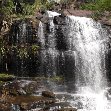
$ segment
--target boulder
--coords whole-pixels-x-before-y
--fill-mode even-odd
[[[43,91],[42,94],[42,96],[50,98],[55,98],[55,94],[53,92],[47,91]]]
[[[38,83],[35,81],[28,81],[28,83],[21,88],[26,92],[26,94],[30,95],[34,93],[38,88]]]
[[[26,80],[15,80],[15,81],[7,83],[2,86],[2,94],[3,94],[7,92],[9,92],[7,94],[12,96],[23,95],[30,95],[34,93],[37,89],[38,87],[38,83],[36,81]]]

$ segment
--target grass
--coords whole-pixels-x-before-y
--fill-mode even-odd
[[[35,80],[48,80],[54,82],[60,82],[64,81],[64,77],[60,76],[54,76],[47,78],[49,77],[43,77],[45,76],[41,77],[43,76],[39,77],[35,77]]]
[[[64,80],[65,79],[61,76],[56,76],[49,78],[49,80],[57,82],[60,82]]]
[[[15,77],[13,75],[2,73],[0,73],[0,78],[4,78],[2,77],[6,78],[11,77]]]
[[[88,10],[101,11],[111,11],[111,0],[96,0],[95,2],[91,2],[83,4],[82,4],[80,8],[84,10],[84,9]]]
[[[7,81],[15,78],[15,76],[13,75],[2,73],[0,73],[0,81],[2,82],[3,81]]]
[[[80,7],[80,9],[85,10],[89,10],[94,11],[93,15],[91,17],[96,20],[101,19],[104,15],[103,16],[104,12],[109,11],[111,11],[111,0],[95,0],[95,2],[91,2],[82,4]],[[109,14],[109,16],[110,16],[110,15]]]

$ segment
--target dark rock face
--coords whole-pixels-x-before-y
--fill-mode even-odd
[[[66,36],[65,38],[64,34],[62,30],[64,29],[61,29],[65,26],[62,27],[59,23],[57,30],[56,28],[56,44],[57,42],[56,48],[60,51],[67,51],[68,49],[68,47],[66,41]]]
[[[34,42],[33,37],[35,35],[34,32],[33,25],[31,21],[30,20],[20,21],[22,20],[18,21],[15,21],[12,25],[9,33],[10,33],[9,39],[8,43],[15,45],[18,43],[20,44],[23,43],[33,43]]]
[[[66,24],[65,21],[65,17],[67,17],[63,14],[62,14],[58,16],[55,16],[53,20],[55,25],[65,25]]]
[[[38,52],[39,48],[39,44],[37,40],[37,27],[38,23],[33,20],[29,19],[25,19],[27,20],[18,20],[14,21],[10,28],[10,30],[8,30],[8,34],[3,38],[5,42],[4,42],[3,46],[5,51],[6,51],[5,55],[1,55],[0,60],[1,61],[0,64],[0,73],[5,72],[12,73],[16,75],[23,76],[24,74],[22,73],[25,73],[25,75],[29,75],[30,76],[38,72],[37,70],[39,70],[39,54]],[[28,56],[24,56],[25,53]],[[22,54],[23,56],[20,55]],[[6,27],[5,25],[4,27]]]

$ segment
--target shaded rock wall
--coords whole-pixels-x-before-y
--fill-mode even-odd
[[[22,20],[14,21],[13,24],[12,24],[8,34],[4,36],[3,40],[1,42],[0,59],[1,60],[0,65],[0,72],[2,73],[9,72],[7,73],[12,73],[18,76],[32,76],[38,72],[39,62],[38,63],[39,56],[38,52],[39,48],[39,45],[37,39],[37,32],[34,22],[29,19],[25,20]]]

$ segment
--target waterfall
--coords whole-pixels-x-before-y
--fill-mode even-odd
[[[54,15],[55,16],[59,16],[59,14],[55,12],[52,12],[48,11],[49,22],[48,26],[49,26],[47,34],[45,34],[45,26],[46,25],[41,22],[40,21],[38,33],[40,44],[41,42],[41,70],[42,74],[44,72],[49,75],[55,75],[59,72],[60,74],[62,69],[63,71],[61,72],[65,72],[66,78],[68,77],[73,79],[75,86],[80,91],[83,87],[90,91],[95,91],[93,92],[99,93],[99,92],[107,87],[106,70],[105,61],[107,49],[107,44],[109,36],[107,32],[104,28],[102,28],[101,24],[96,22],[89,18],[81,17],[70,16],[66,17],[65,22],[67,23],[64,25],[56,26],[53,22]]]
[[[67,86],[71,90],[75,90],[76,88],[76,94],[72,95],[74,96],[74,101],[70,100],[70,102],[72,106],[77,106],[74,104],[78,104],[81,103],[82,105],[82,110],[79,111],[108,111],[106,107],[107,107],[107,101],[105,97],[105,91],[108,86],[106,72],[106,60],[108,52],[108,47],[110,34],[108,32],[106,28],[102,28],[104,27],[99,23],[90,18],[82,17],[69,16],[65,17],[65,24],[54,24],[53,21],[54,16],[58,16],[59,15],[55,12],[50,12],[49,10],[48,14],[49,20],[48,26],[49,26],[47,34],[46,35],[44,30],[46,29],[46,25],[40,22],[38,34],[41,45],[41,65],[42,69],[40,69],[48,75],[54,75],[58,73],[63,75],[65,77]]]
[[[108,111],[111,109],[108,109],[108,102],[105,97],[105,90],[107,87],[106,67],[106,56],[108,51],[107,45],[109,40],[109,36],[106,29],[102,28],[102,26],[101,24],[94,21],[90,18],[80,17],[70,16],[66,18],[67,28],[66,34],[67,38],[68,50],[74,52],[75,62],[75,83],[78,90],[77,89],[77,93],[79,93],[83,95],[85,94],[85,96],[83,97],[79,97],[82,99],[78,100],[82,103],[82,110],[80,111],[83,111],[83,109],[86,111],[92,110],[97,111]],[[74,101],[72,101],[72,104],[74,104]]]
[[[76,65],[75,64],[76,78],[76,84],[78,88],[81,87],[85,87],[89,88],[86,90],[92,90],[98,92],[99,92],[105,88],[106,88],[107,84],[106,76],[105,59],[106,51],[108,36],[106,31],[102,28],[101,24],[97,23],[91,19],[90,18],[80,17],[69,16],[66,20],[68,26],[67,27],[67,43],[69,47],[69,50],[76,52],[74,54],[75,58],[76,57],[75,61]]]
[[[26,37],[26,31],[27,33],[26,26],[27,25],[24,21],[23,23],[21,23],[19,27],[20,31],[20,37],[18,38],[20,42],[25,43],[27,38]]]
[[[40,21],[38,32],[39,40],[41,44],[41,66],[40,73],[44,74],[48,76],[52,76],[53,74],[53,76],[57,74],[56,63],[58,55],[58,51],[56,50],[56,46],[55,42],[56,44],[55,40],[56,42],[55,33],[55,27],[53,21],[54,16],[58,16],[59,14],[55,12],[53,12],[47,11],[47,15],[49,18],[48,30],[49,31],[45,30],[47,34],[44,34],[44,30],[45,24],[44,24],[41,22]]]

